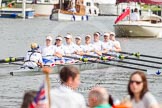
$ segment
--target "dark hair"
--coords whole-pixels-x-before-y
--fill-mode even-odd
[[[77,70],[79,69],[73,66],[66,66],[62,68],[59,74],[61,82],[62,83],[67,82],[70,76],[71,78],[72,76],[73,81],[75,79],[78,74],[80,74],[79,70]]]
[[[135,7],[134,12],[138,12],[138,9],[136,8]]]
[[[37,91],[30,90],[32,91],[28,91],[24,94],[23,101],[21,107],[22,108],[29,108],[30,103],[32,103],[32,100],[33,102],[35,95],[36,97]]]
[[[130,88],[131,80],[132,77],[136,74],[138,74],[141,78],[143,82],[143,88],[140,94],[140,99],[142,99],[144,95],[148,90],[148,84],[146,76],[144,73],[145,72],[139,71],[135,71],[135,72],[131,74],[128,85],[128,89],[127,87],[128,91],[128,92],[132,100],[134,97],[134,95]]]
[[[108,101],[109,99],[108,103],[112,106],[114,105],[114,101],[111,95],[109,95],[109,97]]]

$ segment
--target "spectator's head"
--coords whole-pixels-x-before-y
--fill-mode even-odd
[[[138,9],[136,8],[135,7],[134,12],[138,12]]]
[[[88,99],[89,105],[89,107],[95,107],[102,104],[108,104],[109,95],[108,94],[105,88],[100,87],[96,87],[92,89],[89,93]]]
[[[59,74],[62,85],[63,84],[67,86],[68,86],[73,89],[77,89],[80,83],[80,73],[78,69],[79,68],[77,68],[73,66],[66,66],[62,68]]]
[[[147,78],[146,77],[144,73],[145,72],[139,71],[135,71],[135,72],[131,74],[128,85],[128,92],[131,97],[131,99],[138,95],[140,99],[142,99],[144,95],[148,90]]]
[[[29,108],[29,106],[32,102],[33,101],[35,96],[36,96],[37,92],[38,91],[29,91],[25,93],[23,98],[23,102],[21,106],[21,108]]]

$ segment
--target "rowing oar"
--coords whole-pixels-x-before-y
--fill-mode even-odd
[[[12,57],[7,57],[9,58],[1,59],[0,58],[0,63],[7,63],[12,62],[23,61],[24,59],[24,57],[16,57],[18,58]]]
[[[51,104],[50,91],[50,82],[49,73],[53,72],[52,71],[50,67],[45,66],[45,67],[42,68],[42,70],[46,75],[46,79],[48,91],[48,105],[49,107],[47,108],[51,108]]]
[[[106,62],[93,60],[89,60],[88,58],[81,58],[69,56],[64,56],[62,57],[70,58],[78,60],[85,62],[99,63],[102,64],[109,65],[116,66],[124,68],[132,69],[136,70],[147,71],[147,70],[133,67],[126,66],[115,64],[110,63]]]
[[[114,54],[108,54],[102,53],[103,55],[116,57],[122,60],[125,59],[135,60],[140,61],[147,62],[151,63],[162,64],[162,62],[153,61],[149,60],[147,60],[136,58],[126,56],[122,55]]]
[[[117,60],[107,57],[102,57],[91,55],[83,55],[85,56],[95,58],[97,58],[101,60],[105,60],[118,62],[123,63],[136,65],[148,67],[159,69],[161,69],[162,67],[154,66],[147,65],[143,64],[130,62],[121,60]]]
[[[154,58],[158,59],[162,59],[162,57],[153,56],[149,55],[140,54],[139,52],[135,53],[127,52],[119,51],[121,52],[116,52],[118,53],[130,55],[134,56],[139,58],[140,56],[145,57]],[[116,51],[111,51],[114,52]]]

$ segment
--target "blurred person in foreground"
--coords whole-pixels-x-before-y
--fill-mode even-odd
[[[160,108],[157,101],[153,95],[149,92],[147,79],[145,74],[143,73],[145,72],[139,71],[135,71],[135,72],[131,74],[128,85],[128,92],[130,96],[130,99],[132,103],[132,108]]]
[[[80,82],[80,73],[79,71],[76,67],[72,66],[65,66],[67,67],[63,67],[59,73],[59,77],[60,77],[61,84],[60,86],[56,88],[51,90],[51,108],[86,108],[86,104],[84,98],[81,94],[77,93],[76,90],[79,86]]]
[[[91,88],[93,89],[89,92],[88,99],[89,107],[92,108],[111,108],[111,105],[108,103],[109,99],[108,101],[109,97],[109,96],[105,88],[99,87],[94,87],[96,88]]]
[[[33,102],[35,95],[36,97],[37,91],[28,91],[24,94],[23,101],[21,107],[22,108],[29,108],[30,104]]]

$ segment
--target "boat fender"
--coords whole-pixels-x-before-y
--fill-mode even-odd
[[[81,18],[82,22],[84,19],[83,15]]]
[[[72,17],[74,21],[76,20],[75,17],[75,15],[72,16]]]
[[[89,18],[88,15],[86,15],[86,19],[88,22]]]

